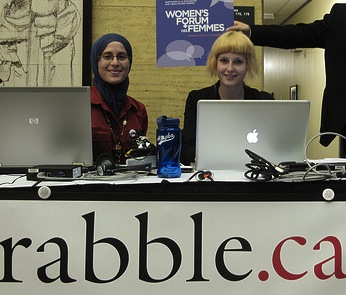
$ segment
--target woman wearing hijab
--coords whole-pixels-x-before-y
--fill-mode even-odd
[[[96,161],[102,154],[108,154],[114,158],[116,164],[125,164],[124,151],[130,140],[130,136],[145,136],[148,128],[148,118],[145,105],[126,94],[129,86],[129,74],[132,62],[132,48],[128,40],[119,34],[111,33],[103,36],[94,43],[91,52],[91,64],[94,77],[93,84],[91,87],[91,108],[92,122],[93,156]]]

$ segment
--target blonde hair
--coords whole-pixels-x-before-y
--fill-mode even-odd
[[[234,31],[227,31],[218,37],[213,44],[208,57],[206,65],[207,69],[212,76],[216,76],[217,61],[220,54],[228,53],[230,52],[244,56],[246,63],[247,67],[247,71],[253,78],[256,77],[258,71],[258,67],[254,44],[250,40],[246,35],[240,32]]]

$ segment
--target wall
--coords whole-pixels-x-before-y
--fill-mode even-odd
[[[289,99],[289,88],[291,85],[298,84],[298,91],[299,99],[309,99],[311,102],[311,109],[308,136],[308,140],[319,134],[321,108],[323,92],[325,85],[324,54],[324,49],[306,49],[294,51],[270,48],[264,48],[264,89],[268,91],[272,91],[277,99]],[[307,23],[312,22],[317,19],[321,19],[325,13],[328,13],[333,4],[337,2],[340,3],[345,1],[317,0],[313,0],[299,12],[290,19],[288,23],[294,24],[300,22]],[[319,144],[317,138],[310,146],[308,150],[308,158],[312,159],[338,156],[338,139],[333,141],[331,145],[326,148]]]
[[[155,142],[156,118],[162,115],[174,117],[179,117],[183,124],[183,116],[186,98],[189,91],[208,86],[214,83],[215,79],[210,77],[204,67],[156,68],[156,0],[93,0],[92,5],[92,41],[94,41],[105,33],[114,32],[119,33],[128,38],[133,48],[134,55],[132,68],[130,74],[130,83],[129,94],[146,105],[149,117],[149,127],[148,136],[151,141]],[[234,0],[235,6],[255,6],[255,23],[262,23],[262,0]],[[247,81],[249,85],[261,89],[263,82],[262,70],[256,81]],[[257,53],[259,61],[263,60],[262,48],[257,48]]]

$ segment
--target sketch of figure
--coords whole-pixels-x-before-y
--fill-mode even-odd
[[[43,86],[70,85],[81,84],[81,69],[82,47],[80,41],[76,42],[76,38],[81,39],[81,16],[75,3],[79,3],[80,8],[83,4],[83,0],[0,0],[0,78],[5,86]],[[78,60],[74,59],[78,56]]]

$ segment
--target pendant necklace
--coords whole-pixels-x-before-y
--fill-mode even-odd
[[[116,138],[112,125],[108,116],[104,110],[104,113],[107,123],[109,126],[112,136],[114,143],[113,147],[113,151],[115,158],[115,163],[116,165],[120,165],[121,161],[122,149],[122,140],[124,133],[125,128],[127,124],[127,119],[126,115],[122,123],[122,129],[118,141]]]

